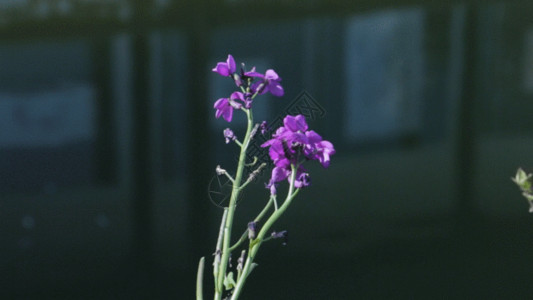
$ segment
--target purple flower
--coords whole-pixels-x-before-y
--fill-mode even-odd
[[[284,126],[278,128],[272,138],[261,145],[261,147],[269,147],[269,155],[275,166],[272,171],[271,179],[267,185],[267,188],[275,189],[275,184],[290,177],[292,170],[292,166],[297,166],[294,184],[296,188],[300,188],[310,185],[310,177],[306,170],[300,164],[306,160],[317,160],[321,163],[323,167],[327,168],[330,163],[330,156],[335,154],[335,150],[331,142],[323,140],[322,137],[312,130],[308,130],[308,126],[303,115],[292,116],[288,115],[283,120]]]
[[[295,187],[298,188],[305,187],[310,185],[310,177],[308,173],[300,166],[297,171],[296,177],[295,180]]]
[[[227,122],[231,122],[233,114],[233,108],[229,103],[229,99],[227,98],[220,98],[214,103],[214,107],[216,110],[215,115],[218,119],[221,115]]]
[[[244,97],[242,93],[238,92],[235,92],[231,94],[230,98],[220,98],[215,102],[214,107],[216,111],[215,115],[218,119],[221,115],[227,122],[231,122],[233,114],[233,109],[242,109],[242,104],[235,101],[235,100],[239,100],[244,101]]]
[[[254,71],[245,73],[248,77],[257,77],[263,80],[256,82],[252,84],[251,89],[254,93],[263,94],[269,92],[275,96],[280,97],[284,95],[284,90],[280,83],[281,79],[275,71],[269,68],[264,75]]]
[[[216,67],[211,70],[223,76],[228,76],[232,75],[235,71],[236,70],[236,66],[235,61],[232,55],[230,54],[227,59],[226,62],[221,62],[217,63]]]
[[[308,143],[305,147],[304,152],[307,158],[311,160],[319,160],[319,161],[325,169],[330,165],[330,155],[335,154],[335,150],[333,144],[328,141],[322,140],[321,136],[315,132],[311,130],[306,132],[306,135],[308,139]]]

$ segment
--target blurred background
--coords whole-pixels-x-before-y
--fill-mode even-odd
[[[302,192],[274,229],[290,231],[290,243],[268,242],[258,254],[258,268],[251,275],[242,299],[472,299],[528,298],[533,292],[533,216],[528,214],[528,204],[510,178],[519,166],[533,172],[533,2],[527,1],[315,0],[311,1],[183,0],[0,0],[0,298],[5,299],[193,299],[198,258],[207,256],[205,290],[207,300],[212,292],[211,266],[221,211],[212,201],[217,188],[215,165],[233,169],[237,152],[235,145],[225,145],[221,131],[229,125],[223,120],[214,118],[213,102],[232,93],[234,83],[210,71],[229,54],[262,72],[273,67],[283,79],[285,97],[259,97],[255,107],[258,120],[274,121],[288,113],[307,115],[311,127],[334,144],[337,151],[328,170],[309,164],[313,184]],[[266,174],[243,196],[235,226],[239,233],[267,200]],[[242,136],[244,121],[236,117],[230,126]]]

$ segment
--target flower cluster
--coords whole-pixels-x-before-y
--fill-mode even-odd
[[[225,62],[220,62],[211,70],[233,81],[238,89],[227,98],[220,98],[214,104],[216,119],[221,117],[228,122],[232,121],[234,110],[239,110],[247,116],[246,132],[238,138],[230,128],[226,128],[223,133],[226,143],[233,142],[241,149],[236,171],[232,174],[218,165],[215,170],[218,176],[226,176],[232,184],[231,195],[223,213],[213,261],[213,270],[215,291],[214,300],[230,299],[237,300],[250,273],[256,265],[254,258],[262,243],[272,239],[283,239],[283,245],[287,243],[288,231],[271,232],[272,226],[282,215],[302,188],[310,184],[310,178],[302,163],[309,160],[318,160],[326,169],[330,163],[330,156],[336,153],[333,145],[309,128],[303,115],[286,116],[283,121],[283,126],[276,130],[271,139],[262,144],[263,148],[269,147],[269,155],[274,163],[272,175],[266,187],[270,189],[270,197],[262,210],[248,225],[246,231],[236,243],[232,245],[231,231],[239,197],[243,189],[254,180],[267,164],[263,163],[257,164],[259,159],[255,157],[251,162],[247,162],[252,139],[256,137],[258,132],[264,135],[269,129],[265,121],[254,123],[252,104],[256,96],[268,93],[280,97],[284,94],[281,79],[274,70],[269,69],[263,74],[256,71],[254,67],[247,72],[243,63],[239,73],[233,56],[229,55]],[[197,300],[203,299],[203,279],[205,258],[201,258],[198,266],[197,285]],[[285,199],[279,202],[276,196],[277,183],[285,179],[289,180],[289,188]],[[231,264],[232,251],[237,250],[245,240],[249,241],[248,250],[242,250],[235,269]],[[245,177],[245,167],[251,167],[255,169]]]
[[[227,122],[231,122],[234,109],[250,109],[255,96],[264,94],[268,92],[275,96],[280,97],[284,95],[284,90],[280,83],[281,79],[274,70],[269,69],[263,74],[256,71],[254,66],[250,71],[246,71],[244,64],[241,65],[240,73],[236,73],[236,64],[232,55],[228,55],[226,62],[220,62],[211,70],[225,77],[231,77],[235,83],[241,90],[232,93],[229,98],[221,98],[216,101],[214,105],[216,118],[223,117]]]
[[[269,155],[275,165],[272,171],[272,176],[266,188],[270,188],[272,194],[276,194],[276,183],[289,178],[292,172],[292,167],[295,167],[297,171],[295,178],[295,187],[299,188],[310,185],[310,180],[309,175],[301,165],[305,160],[318,160],[325,169],[330,165],[330,155],[336,154],[332,143],[322,139],[322,137],[313,130],[308,130],[308,126],[303,115],[292,116],[288,115],[283,120],[284,126],[280,127],[273,135],[273,138],[261,145],[261,147],[269,147]]]

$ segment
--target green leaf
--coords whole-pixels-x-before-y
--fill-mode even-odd
[[[233,277],[233,272],[229,272],[226,276],[224,280],[224,285],[227,291],[233,289],[236,284],[236,283]]]

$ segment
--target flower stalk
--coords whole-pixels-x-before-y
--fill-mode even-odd
[[[230,253],[229,249],[230,245],[231,233],[236,206],[236,201],[241,190],[240,185],[244,169],[247,149],[250,142],[250,135],[253,125],[253,120],[251,110],[243,109],[247,116],[248,121],[247,124],[247,129],[240,153],[238,165],[234,181],[233,182],[232,191],[229,205],[227,209],[228,213],[223,232],[223,242],[222,255],[218,273],[216,291],[218,296],[214,300],[220,300],[222,296],[222,292],[224,287],[224,277],[225,275]]]
[[[214,285],[214,300],[226,299],[237,300],[241,294],[248,277],[256,266],[255,259],[260,248],[263,243],[276,238],[287,238],[287,231],[273,232],[268,235],[276,221],[283,215],[301,189],[310,185],[310,176],[301,164],[309,160],[318,160],[326,169],[329,165],[330,157],[336,152],[332,144],[322,139],[316,132],[309,130],[303,115],[287,116],[283,119],[284,126],[280,127],[262,147],[268,147],[269,155],[274,165],[271,173],[271,177],[266,186],[270,191],[270,197],[263,208],[236,242],[232,245],[232,232],[239,194],[259,176],[267,164],[262,163],[243,180],[245,167],[255,166],[259,158],[254,157],[252,163],[246,163],[247,153],[250,143],[258,133],[265,134],[268,126],[265,121],[254,125],[252,105],[256,96],[268,93],[280,97],[285,93],[280,83],[281,79],[275,71],[271,69],[262,74],[255,71],[255,67],[248,71],[242,66],[240,73],[236,73],[236,65],[232,56],[228,55],[226,62],[219,62],[213,71],[225,77],[231,78],[240,90],[232,93],[228,98],[219,98],[214,105],[216,118],[221,118],[228,122],[232,121],[234,110],[245,112],[248,126],[241,142],[229,127],[223,131],[226,143],[233,141],[241,148],[237,168],[233,177],[219,165],[216,169],[217,175],[227,177],[232,185],[228,206],[224,208],[214,255],[213,267]],[[204,269],[204,257],[199,262],[197,278],[197,300],[203,300],[202,286]],[[285,200],[279,205],[277,201],[278,184],[286,179],[289,185]],[[237,251],[247,239],[249,248],[241,250],[233,272],[231,262],[232,252]],[[266,219],[261,227],[262,219]]]

